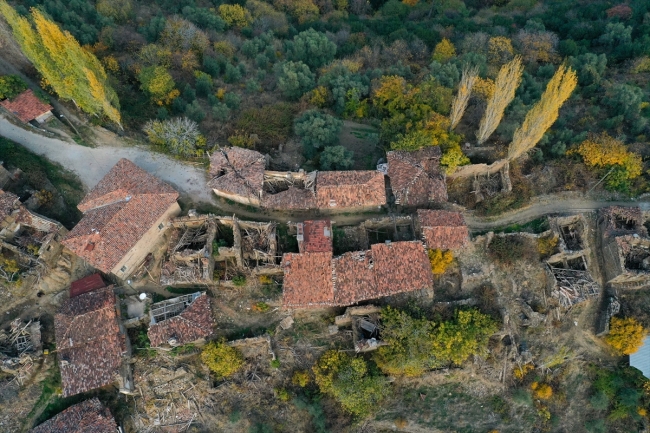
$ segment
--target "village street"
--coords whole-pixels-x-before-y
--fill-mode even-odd
[[[233,205],[217,199],[206,185],[207,175],[205,168],[178,161],[166,155],[154,152],[142,146],[134,146],[120,145],[121,141],[114,135],[110,145],[105,144],[92,148],[45,136],[16,126],[0,115],[0,135],[22,145],[31,151],[47,158],[74,172],[88,189],[94,187],[105,174],[122,158],[127,158],[142,168],[174,186],[188,199],[194,203],[215,206],[226,214],[236,213],[241,217],[256,219],[282,221],[318,218],[318,213],[305,212],[299,217],[291,216],[284,212],[273,212],[249,209],[243,206]],[[465,213],[467,223],[471,231],[484,231],[518,223],[524,223],[545,215],[554,214],[591,211],[608,206],[640,206],[645,210],[650,209],[650,202],[626,201],[599,201],[586,198],[568,198],[560,196],[535,197],[527,207],[493,217],[477,217],[471,212]],[[340,225],[356,224],[369,218],[382,215],[361,214],[357,215],[338,215],[332,218]],[[113,135],[105,131],[105,135]]]

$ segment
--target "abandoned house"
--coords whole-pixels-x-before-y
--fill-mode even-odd
[[[462,213],[442,210],[431,210],[417,209],[416,227],[427,248],[431,249],[448,250],[458,250],[465,246],[469,241],[469,231]]]
[[[19,385],[23,385],[30,377],[38,371],[39,360],[43,355],[41,335],[41,325],[39,320],[31,320],[24,322],[19,318],[11,322],[9,329],[0,330],[0,370],[5,373],[13,376]]]
[[[433,284],[431,268],[424,245],[418,241],[390,242],[370,245],[370,250],[349,252],[335,258],[330,247],[332,241],[325,236],[331,226],[319,221],[303,222],[303,245],[300,253],[288,253],[283,255],[282,266],[284,272],[283,293],[283,307],[288,308],[312,308],[350,305],[363,301],[413,291],[431,289]],[[313,236],[305,238],[308,231]],[[404,267],[402,263],[408,263],[409,267]]]
[[[589,250],[587,243],[587,222],[582,214],[563,217],[548,218],[550,227],[558,236],[559,251],[567,253],[582,251],[587,254]]]
[[[32,429],[30,433],[115,433],[119,432],[117,424],[110,411],[96,397],[71,406],[58,414],[49,420]]]
[[[238,148],[222,148],[211,155],[209,172],[211,179],[207,184],[217,195],[237,202],[272,209],[292,209],[297,210],[320,209],[349,209],[366,210],[375,209],[386,204],[386,195],[384,175],[376,171],[342,171],[306,173],[302,171],[296,173],[265,171],[266,159],[260,152]]]
[[[256,151],[235,147],[217,149],[211,156],[209,174],[211,178],[208,185],[217,195],[240,203],[259,206],[263,191],[264,173],[266,162],[265,156]]]
[[[60,251],[60,243],[67,231],[61,224],[33,212],[28,209],[20,202],[19,197],[14,194],[0,190],[0,246],[10,250],[17,254],[26,256],[44,263],[50,263]]]
[[[54,319],[56,346],[61,376],[64,397],[70,396],[115,383],[119,378],[121,392],[129,392],[133,386],[130,379],[130,367],[127,360],[130,355],[130,345],[126,333],[121,324],[119,306],[113,288],[109,286],[84,293],[64,301]]]
[[[151,320],[148,332],[149,339],[152,347],[159,347],[165,345],[178,346],[203,340],[212,334],[215,321],[213,316],[209,297],[203,292],[197,292],[192,294],[166,300],[152,305],[150,313]]]
[[[246,221],[233,217],[197,214],[191,210],[190,215],[172,219],[169,224],[170,232],[166,255],[163,261],[160,279],[162,285],[212,284],[217,279],[229,280],[246,268],[251,269],[258,274],[279,272],[277,249],[276,224],[272,222],[264,222]]]
[[[0,102],[0,105],[8,111],[12,113],[23,122],[27,123],[34,120],[39,123],[43,123],[52,116],[52,106],[42,102],[38,99],[31,89],[29,89],[19,94],[12,100],[6,99]]]
[[[99,289],[106,287],[107,285],[104,281],[99,273],[95,273],[80,279],[72,282],[70,286],[70,290],[69,297],[72,298],[80,295],[86,293]]]
[[[567,309],[590,298],[597,298],[600,293],[600,286],[592,277],[587,267],[587,263],[584,255],[581,253],[570,256],[560,257],[552,261],[547,261],[547,265],[551,275],[553,283],[552,296],[558,299],[559,303],[563,308]]]
[[[643,216],[640,208],[636,207],[625,208],[621,207],[610,207],[602,210],[599,215],[599,227],[601,234],[602,250],[604,257],[604,267],[607,283],[615,285],[619,288],[638,288],[650,283],[650,241],[647,230],[643,224]]]
[[[62,243],[71,251],[105,274],[112,274],[122,280],[126,279],[145,259],[152,246],[162,235],[168,220],[180,214],[180,208],[176,201],[179,195],[173,188],[126,159],[121,159],[85,197],[77,206],[84,214],[80,222],[68,234]]]
[[[427,206],[430,202],[442,202],[447,201],[447,190],[445,178],[439,166],[441,151],[439,146],[430,146],[420,150],[412,152],[402,151],[388,151],[387,156],[387,174],[390,181],[390,187],[395,200],[395,204],[407,207]]]

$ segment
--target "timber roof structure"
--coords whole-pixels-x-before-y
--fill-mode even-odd
[[[170,186],[126,159],[121,159],[91,191],[84,198],[77,207],[85,214],[80,222],[70,231],[62,243],[73,252],[87,261],[96,268],[108,274],[146,233],[175,203],[180,194]]]
[[[64,398],[113,383],[119,372],[122,361],[122,356],[127,350],[126,336],[121,332],[114,293],[111,286],[79,295],[65,301],[54,319],[55,334]]]
[[[417,217],[423,239],[427,247],[431,249],[450,250],[456,250],[461,248],[469,242],[469,231],[462,213],[442,210],[429,210],[417,209]]]
[[[49,420],[31,430],[31,433],[114,433],[118,432],[118,427],[109,409],[104,406],[96,397],[71,406]]]

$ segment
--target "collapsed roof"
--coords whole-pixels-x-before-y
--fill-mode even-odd
[[[148,334],[152,347],[158,347],[165,344],[176,345],[184,345],[206,337],[212,334],[215,322],[213,317],[209,298],[205,293],[198,292],[193,294],[170,299],[152,305],[151,310],[152,321],[148,331]]]

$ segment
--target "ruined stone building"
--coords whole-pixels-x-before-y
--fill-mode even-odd
[[[282,266],[284,272],[283,291],[283,307],[288,308],[313,308],[350,305],[366,300],[421,290],[431,290],[433,285],[433,278],[427,253],[423,244],[418,241],[389,242],[371,245],[370,250],[350,252],[334,258],[331,246],[331,237],[328,223],[320,221],[305,221],[303,225],[303,239],[300,253],[288,253],[283,255]]]
[[[363,211],[376,209],[386,204],[386,187],[383,173],[376,171],[339,171],[306,173],[302,171],[298,172],[274,172],[265,170],[266,160],[259,152],[234,147],[219,149],[212,154],[209,173],[211,178],[208,185],[217,195],[240,203],[263,207],[268,209],[293,210],[328,209]]]
[[[406,207],[426,206],[432,202],[447,202],[447,191],[445,177],[440,168],[441,151],[439,146],[430,146],[414,152],[400,151],[388,151],[387,156],[387,162],[386,173],[390,181],[390,187],[396,204]]]
[[[127,279],[145,258],[154,244],[163,234],[167,221],[180,213],[180,207],[176,201],[179,195],[173,188],[126,159],[121,159],[106,175],[84,198],[77,206],[84,214],[80,222],[71,230],[62,243],[71,251],[105,274],[111,274],[121,280]]]
[[[416,229],[428,249],[451,250],[458,250],[464,247],[469,241],[469,230],[466,224],[462,213],[442,210],[430,210],[418,209],[416,217]]]
[[[604,268],[607,282],[618,288],[635,288],[650,284],[650,239],[644,223],[641,209],[637,207],[626,208],[622,207],[609,207],[600,211],[598,220],[604,263]]]
[[[49,219],[29,210],[20,202],[19,197],[12,193],[0,190],[0,248],[9,250],[18,255],[27,256],[25,259],[31,258],[50,265],[60,251],[60,243],[68,231],[59,223]]]
[[[63,396],[67,397],[118,382],[121,392],[130,392],[134,388],[130,376],[130,367],[128,362],[131,352],[127,334],[122,325],[118,302],[112,286],[89,289],[100,284],[94,278],[72,287],[70,299],[65,300],[54,318],[54,322],[57,356],[62,379]]]
[[[119,430],[116,422],[109,410],[96,397],[71,406],[58,414],[49,420],[32,429],[29,433],[117,433]]]
[[[215,322],[210,303],[210,299],[203,291],[166,300],[152,305],[150,314],[151,320],[148,333],[152,348],[167,345],[172,347],[202,341],[213,333]]]

